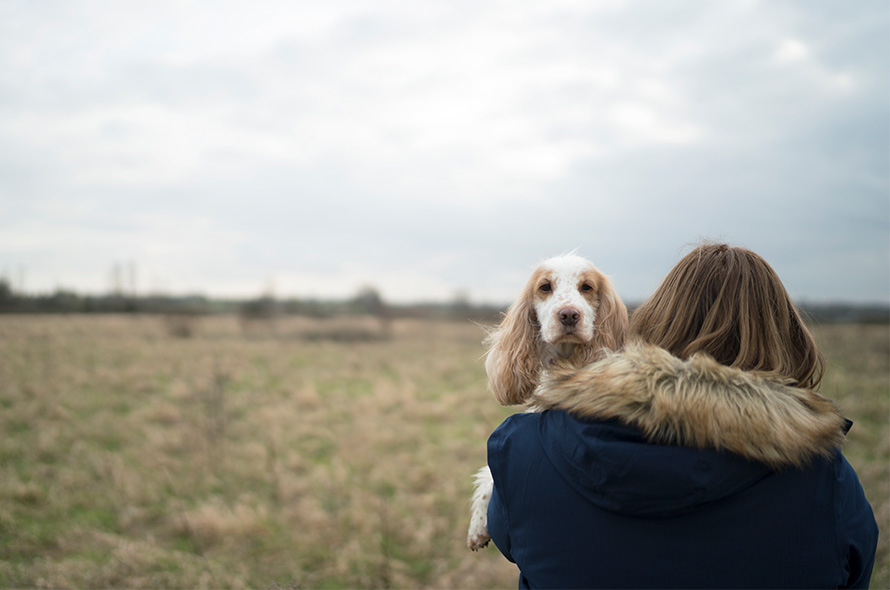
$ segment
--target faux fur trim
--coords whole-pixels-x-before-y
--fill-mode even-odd
[[[559,408],[583,418],[614,419],[639,428],[650,442],[702,448],[722,449],[779,469],[804,466],[817,456],[829,457],[843,444],[846,422],[833,402],[810,390],[796,388],[747,372],[721,365],[708,355],[698,354],[684,361],[657,347],[636,343],[580,370],[557,366],[546,373],[533,402],[540,409]]]

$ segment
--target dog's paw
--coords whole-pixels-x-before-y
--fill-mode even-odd
[[[487,546],[491,540],[487,524],[488,507],[493,491],[493,480],[490,470],[487,466],[479,470],[475,477],[475,488],[472,501],[471,520],[468,532],[467,545],[471,550],[476,551]]]
[[[468,532],[467,543],[468,548],[474,551],[481,549],[487,546],[491,540],[487,526],[487,519],[482,515],[474,515]]]
[[[467,545],[470,550],[476,551],[487,547],[491,539],[486,533],[482,534],[476,534],[470,533],[468,536]]]

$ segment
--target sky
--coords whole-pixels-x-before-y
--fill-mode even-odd
[[[886,0],[664,0],[432,1],[425,0],[169,1],[5,0],[0,3],[0,276],[29,294],[63,289],[99,294],[122,285],[139,294],[345,298],[370,285],[390,302],[444,301],[507,303],[518,294],[537,262],[575,249],[610,277],[624,300],[637,303],[653,291],[672,266],[701,239],[724,241],[756,251],[774,267],[794,299],[810,302],[887,303],[890,298],[890,8]]]

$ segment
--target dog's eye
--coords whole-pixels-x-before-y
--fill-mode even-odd
[[[590,285],[585,283],[580,287],[580,291],[584,292],[588,292],[593,290],[593,287]]]
[[[552,290],[552,286],[548,283],[544,283],[546,284],[542,284],[539,288],[540,291],[545,292],[551,292]]]

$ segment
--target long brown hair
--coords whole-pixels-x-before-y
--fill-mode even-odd
[[[661,347],[683,359],[702,351],[724,365],[758,372],[788,381],[791,385],[816,390],[820,384],[824,370],[824,357],[775,271],[762,257],[746,249],[720,244],[702,244],[684,257],[668,274],[654,294],[633,313],[630,322],[630,335]]]

